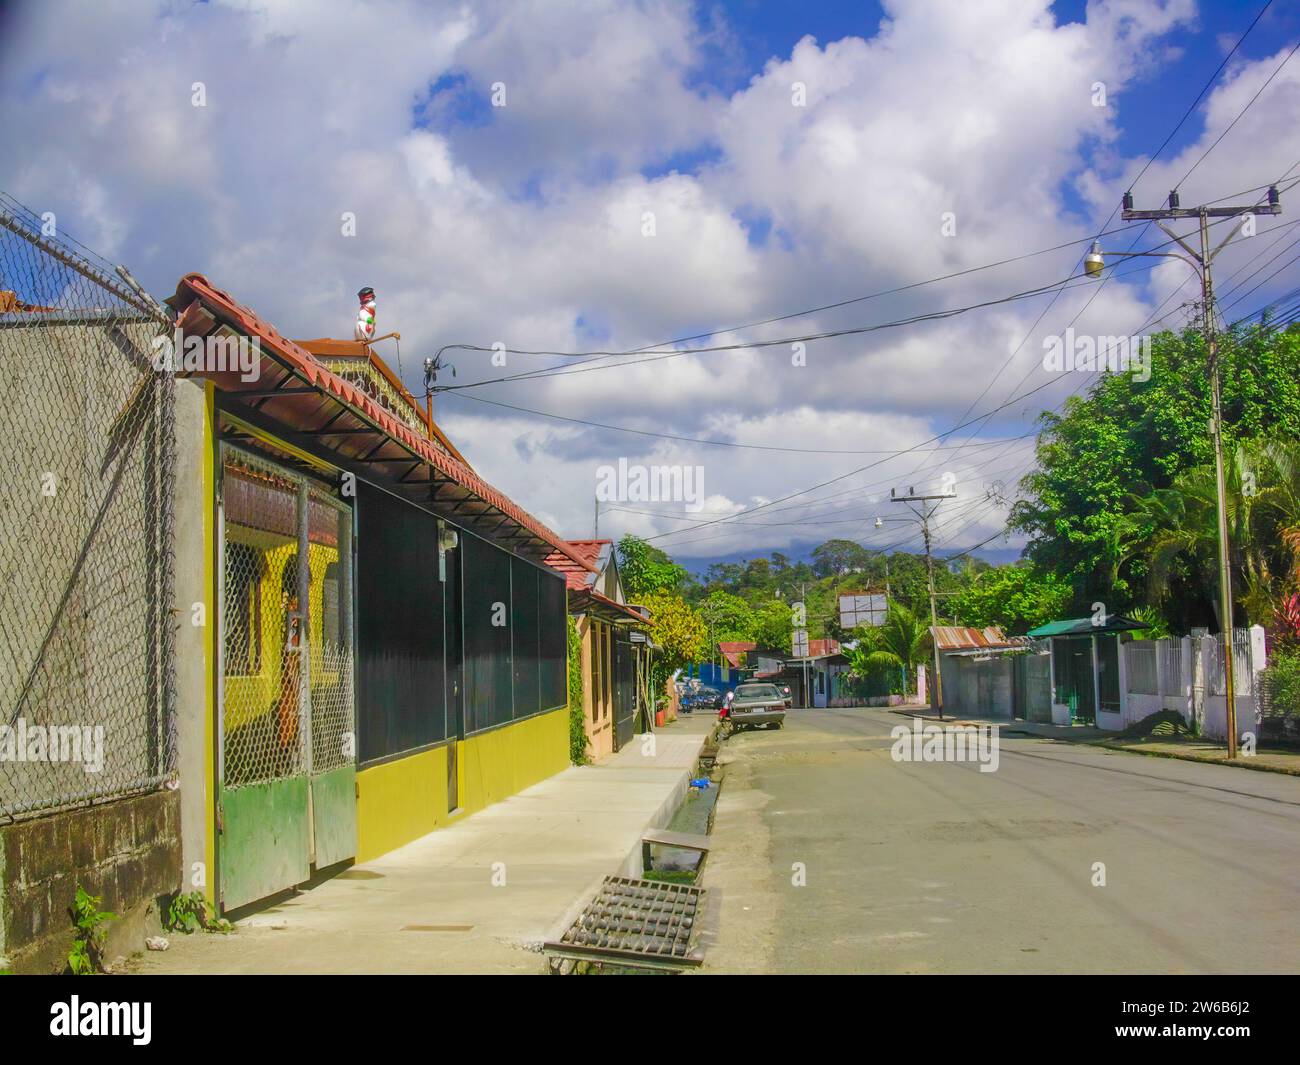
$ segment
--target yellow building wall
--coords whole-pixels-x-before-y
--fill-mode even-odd
[[[357,773],[358,863],[373,859],[446,825],[450,819],[447,807],[447,750],[445,746],[361,770]],[[471,813],[504,799],[564,769],[568,764],[568,708],[558,709],[458,742],[457,772],[459,805],[455,816]]]

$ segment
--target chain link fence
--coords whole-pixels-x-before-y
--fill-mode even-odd
[[[162,309],[87,251],[49,233],[50,223],[0,195],[0,506],[0,817],[18,817],[150,789],[173,776],[175,755],[172,598],[173,380],[152,368],[153,340],[171,327]]]

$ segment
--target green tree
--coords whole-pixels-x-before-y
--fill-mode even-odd
[[[870,561],[871,553],[865,548],[853,541],[845,539],[832,539],[824,543],[814,550],[812,554],[814,574],[818,577],[839,576],[855,570],[865,569]]]
[[[568,676],[570,761],[575,765],[585,765],[590,761],[583,705],[583,684],[581,662],[581,642],[575,618],[569,617],[567,638],[567,664]]]
[[[1065,580],[1052,573],[1043,574],[1027,563],[989,568],[974,574],[967,587],[947,601],[947,609],[956,623],[973,627],[999,626],[1010,635],[1020,635],[1041,624],[1065,616],[1072,598],[1072,589]]]
[[[1292,530],[1300,524],[1300,447],[1295,442],[1242,442],[1227,458],[1225,473],[1231,568],[1236,602],[1249,623],[1267,624],[1272,618],[1275,603],[1293,571]],[[1203,595],[1219,629],[1217,492],[1214,466],[1208,464],[1183,470],[1174,479],[1173,485],[1136,500],[1128,525],[1127,554],[1141,558],[1146,568],[1148,603],[1161,608],[1181,587],[1183,599]]]
[[[1027,535],[1026,555],[1041,572],[1055,572],[1068,581],[1073,591],[1072,613],[1086,612],[1092,601],[1103,601],[1112,612],[1124,611],[1146,599],[1150,585],[1148,556],[1125,548],[1134,536],[1134,512],[1149,510],[1141,501],[1173,486],[1181,472],[1212,463],[1212,451],[1208,433],[1209,395],[1204,342],[1199,333],[1189,330],[1180,334],[1165,332],[1152,337],[1152,374],[1144,383],[1128,373],[1104,374],[1085,397],[1071,397],[1060,414],[1043,414],[1037,448],[1037,468],[1021,481],[1022,498],[1012,508],[1010,527]],[[1239,442],[1262,436],[1293,441],[1300,436],[1300,330],[1277,331],[1259,327],[1234,329],[1220,336],[1225,442],[1230,455]],[[1165,614],[1186,624],[1209,624],[1213,617],[1214,596],[1190,569],[1171,568]]]
[[[653,641],[661,650],[655,655],[654,679],[657,693],[662,690],[662,683],[671,674],[689,663],[706,659],[709,653],[708,627],[698,612],[680,597],[667,594],[654,594],[644,598],[644,604],[650,611],[650,634]]]
[[[764,602],[754,612],[753,634],[750,638],[761,648],[786,651],[790,650],[792,626],[791,608],[783,600],[773,599]]]
[[[630,600],[638,602],[649,596],[678,590],[687,580],[689,575],[685,568],[677,564],[663,551],[628,533],[618,541],[619,571],[625,593]]]
[[[866,678],[882,668],[901,671],[905,691],[911,691],[916,666],[927,660],[931,646],[931,638],[927,625],[907,606],[896,601],[891,603],[884,623],[880,626],[862,626],[853,631],[859,643],[849,654],[851,673]]]
[[[697,604],[697,609],[711,632],[711,643],[754,640],[755,612],[749,603],[739,596],[722,589],[715,589]]]

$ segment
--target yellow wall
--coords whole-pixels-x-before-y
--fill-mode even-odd
[[[252,674],[231,674],[224,678],[225,702],[225,729],[234,730],[276,709],[281,687],[281,673],[284,663],[283,649],[287,641],[285,605],[281,594],[283,574],[286,564],[297,557],[298,545],[295,539],[277,538],[283,541],[274,546],[257,548],[261,567],[260,590],[260,623],[259,672]],[[339,548],[314,542],[309,545],[309,634],[311,647],[321,647],[324,642],[324,589],[326,566],[339,560]],[[226,530],[228,543],[244,543],[259,538],[231,523]],[[337,682],[337,675],[324,671],[320,663],[313,660],[312,684]],[[251,639],[254,627],[245,625]],[[266,534],[258,534],[262,540],[267,540]]]
[[[449,817],[447,807],[447,748],[440,747],[359,771],[357,775],[358,810],[358,862],[371,860],[447,824]],[[568,765],[568,708],[562,708],[458,742],[458,816],[480,810],[559,772]]]

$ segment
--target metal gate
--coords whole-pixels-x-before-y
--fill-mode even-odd
[[[1061,638],[1052,640],[1056,675],[1056,701],[1068,705],[1073,723],[1094,724],[1095,720],[1094,674],[1091,637],[1071,639]]]
[[[312,866],[320,869],[356,855],[356,836],[353,665],[351,510],[316,483],[249,453],[222,446],[219,635],[221,649],[218,784],[219,879],[221,904],[229,910],[308,880]]]

